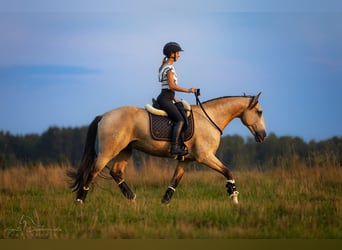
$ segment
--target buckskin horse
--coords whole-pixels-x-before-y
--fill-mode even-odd
[[[76,193],[76,203],[81,204],[85,201],[90,185],[101,171],[110,163],[110,174],[121,190],[124,196],[130,200],[135,200],[136,196],[131,190],[123,178],[123,174],[133,149],[141,151],[154,156],[163,157],[170,157],[170,141],[156,140],[151,136],[149,114],[145,109],[132,106],[123,106],[96,117],[89,125],[83,155],[78,169],[67,173],[73,180],[71,187]],[[266,136],[266,129],[261,106],[258,100],[261,93],[255,96],[228,96],[216,98],[196,105],[191,105],[194,123],[192,137],[184,143],[190,152],[183,160],[179,160],[170,183],[162,199],[162,203],[168,204],[185,171],[186,166],[193,161],[203,164],[220,173],[226,178],[226,190],[234,205],[238,203],[238,193],[232,173],[215,155],[220,143],[222,131],[234,118],[240,118],[242,122],[250,131],[257,142],[263,142]],[[95,149],[96,142],[98,147]]]

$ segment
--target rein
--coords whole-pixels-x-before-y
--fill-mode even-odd
[[[215,126],[218,131],[219,129],[220,134],[222,135],[223,132],[222,131],[218,126],[210,117],[204,109],[200,100],[199,101],[200,92],[200,88],[199,90],[198,88],[196,93],[194,93],[196,98],[196,105],[199,105],[204,113],[211,123]]]

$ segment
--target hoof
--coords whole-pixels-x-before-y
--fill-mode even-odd
[[[131,202],[135,202],[136,198],[136,194],[131,192],[126,194],[125,195],[126,199]]]
[[[166,203],[162,202],[161,205],[163,207],[170,207],[170,203],[168,202]]]
[[[133,196],[129,198],[128,198],[131,202],[135,202],[136,198],[136,194],[134,193],[133,192]]]
[[[76,199],[75,202],[76,205],[83,205],[84,201],[83,203],[83,200],[79,199]]]
[[[165,206],[169,205],[170,202],[171,201],[163,198],[161,201],[162,206],[163,205],[167,205]]]
[[[238,196],[239,192],[237,191],[233,191],[235,192],[231,195],[230,194],[230,198],[232,199],[233,204],[238,204]]]
[[[167,200],[162,200],[161,202],[161,206],[165,207],[169,207],[170,205],[170,200],[166,201]]]

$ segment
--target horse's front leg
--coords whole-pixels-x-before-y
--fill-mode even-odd
[[[184,174],[184,169],[182,165],[183,164],[187,164],[183,162],[179,162],[174,172],[173,176],[171,180],[170,185],[167,189],[161,201],[164,204],[168,204],[170,201],[180,181]]]
[[[136,198],[136,193],[132,192],[128,185],[126,183],[123,177],[124,170],[126,167],[128,163],[128,161],[131,155],[131,150],[125,150],[120,153],[115,159],[113,163],[113,165],[111,169],[110,174],[113,178],[115,182],[116,182],[122,193],[127,199],[134,201]]]
[[[228,168],[213,154],[209,154],[204,157],[202,157],[197,161],[206,165],[212,169],[220,173],[225,176],[226,180],[226,184],[227,192],[229,196],[232,200],[234,204],[238,204],[238,195],[239,193],[236,188],[235,181],[232,174]]]

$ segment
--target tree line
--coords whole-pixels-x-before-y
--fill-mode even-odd
[[[4,168],[22,165],[35,165],[40,163],[45,164],[66,164],[77,165],[79,162],[82,155],[87,131],[87,127],[73,128],[68,128],[50,127],[49,129],[41,134],[13,135],[8,132],[4,132],[0,131],[0,168]]]
[[[254,141],[254,138],[250,137],[245,140],[241,137],[237,135],[231,136],[227,136],[222,139],[221,144],[217,153],[218,157],[232,166],[257,167],[261,169],[273,167],[288,167],[302,165],[309,167],[332,165],[337,166],[342,166],[342,137],[335,136],[329,139],[316,142],[313,140],[307,143],[301,137],[284,136],[278,137],[272,132],[263,143],[259,144]]]
[[[316,166],[323,166],[329,164],[333,164],[336,166],[342,166],[342,137],[333,137],[327,140],[306,142],[299,137],[285,136],[278,137],[272,132],[262,144],[256,143],[252,137],[244,138],[238,135],[227,135],[222,138],[220,146],[217,152],[217,156],[231,168],[256,167],[260,169],[298,164],[304,164],[309,167]],[[13,135],[8,132],[0,131],[0,168],[4,169],[15,166],[22,166],[42,164],[55,164],[76,166],[79,164],[83,151],[87,131],[87,127],[71,128],[51,127],[41,134]],[[135,151],[133,155],[134,159],[135,165],[139,165],[143,158],[150,157],[145,154]]]

